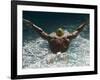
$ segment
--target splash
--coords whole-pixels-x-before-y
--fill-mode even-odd
[[[53,54],[50,50],[48,46],[48,42],[42,39],[43,38],[38,38],[34,40],[26,41],[24,43],[23,47],[22,62],[23,62],[22,67],[25,68],[43,68],[47,67],[45,68],[50,67],[66,67],[81,66],[89,66],[90,60],[89,62],[90,58],[89,53],[90,53],[89,48],[90,48],[89,44],[89,40],[85,39],[80,36],[77,37],[77,38],[72,41],[69,47],[68,51],[65,52],[61,54]]]

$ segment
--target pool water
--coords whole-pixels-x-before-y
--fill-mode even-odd
[[[40,68],[63,67],[67,67],[84,66],[89,66],[90,64],[90,49],[89,32],[89,25],[87,25],[84,29],[71,43],[68,50],[65,52],[61,54],[53,54],[50,50],[48,44],[48,42],[44,40],[33,30],[32,30],[25,25],[23,23],[23,44],[22,51],[23,49],[22,56],[22,67],[25,68]],[[63,13],[63,15],[60,13],[50,13],[38,12],[24,11],[23,14],[23,18],[30,20],[33,22],[35,22],[39,27],[40,25],[42,29],[47,32],[50,33],[57,29],[59,26],[57,25],[63,26],[65,31],[66,32],[70,32],[74,31],[77,27],[84,19],[89,18],[89,15],[87,14],[67,14]]]

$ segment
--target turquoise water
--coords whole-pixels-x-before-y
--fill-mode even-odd
[[[23,45],[22,62],[23,62],[22,67],[25,68],[37,68],[54,67],[65,67],[82,66],[89,66],[90,62],[90,52],[89,47],[90,49],[89,36],[89,25],[87,25],[85,29],[81,32],[79,36],[77,36],[77,38],[72,41],[68,50],[62,54],[56,55],[58,54],[51,54],[53,53],[50,51],[48,46],[48,42],[44,40],[40,37],[37,34],[34,30],[32,30],[24,24],[23,25]],[[30,20],[40,27],[45,31],[49,33],[53,32],[54,31],[59,27],[63,27],[65,30],[65,32],[71,32],[75,30],[80,24],[82,22],[86,20],[87,19],[89,19],[89,15],[87,14],[79,14],[69,13],[71,14],[63,13],[54,13],[34,12],[24,11],[23,14],[23,18]]]

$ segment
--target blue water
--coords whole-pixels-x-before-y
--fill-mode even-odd
[[[68,50],[62,54],[57,55],[52,53],[49,49],[48,44],[48,42],[44,40],[40,37],[39,36],[34,30],[32,30],[24,24],[23,25],[23,46],[22,63],[23,61],[22,67],[25,68],[37,68],[54,67],[65,67],[82,66],[89,66],[90,62],[90,52],[89,47],[90,49],[89,36],[89,25],[87,25],[77,38],[72,41]],[[23,11],[23,18],[30,20],[40,27],[46,32],[49,33],[54,32],[57,28],[61,27],[64,28],[65,32],[71,32],[75,30],[83,21],[89,20],[89,16],[88,14],[84,14],[64,13],[59,13],[43,12],[39,12]]]

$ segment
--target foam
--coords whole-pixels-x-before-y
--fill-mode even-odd
[[[56,67],[66,67],[81,66],[89,66],[90,64],[90,60],[89,62],[90,58],[90,49],[89,51],[90,46],[88,45],[90,45],[89,40],[86,39],[81,37],[82,36],[79,36],[75,39],[74,39],[70,45],[69,49],[67,50],[69,51],[67,51],[62,54],[57,55],[52,53],[49,48],[48,46],[48,42],[39,37],[40,38],[34,39],[36,40],[25,41],[23,46],[22,61],[23,64],[22,65],[23,68],[43,68],[47,67],[45,68],[49,67],[47,68]]]

